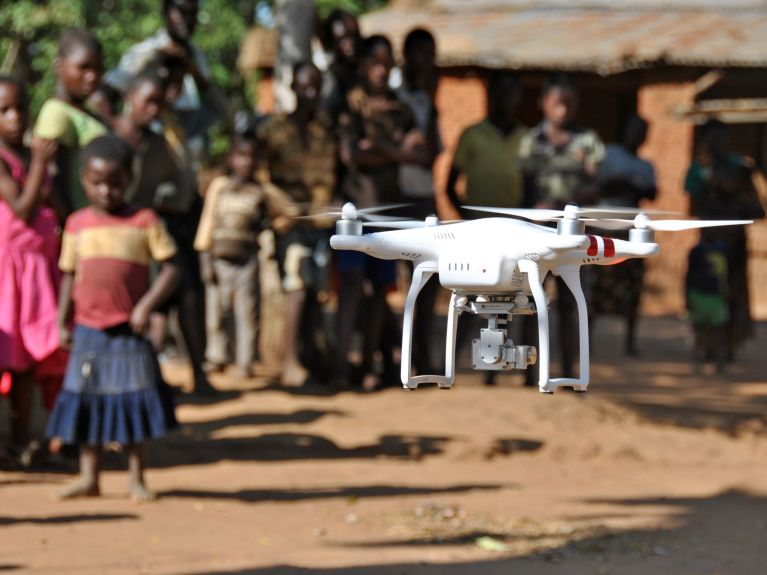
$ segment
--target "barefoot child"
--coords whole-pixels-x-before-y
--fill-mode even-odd
[[[56,160],[57,173],[54,184],[56,194],[63,204],[66,215],[85,206],[87,202],[82,190],[78,165],[78,153],[90,140],[107,132],[107,128],[100,118],[91,113],[86,106],[86,102],[99,86],[103,69],[101,45],[90,31],[83,29],[70,29],[63,33],[59,42],[57,56],[54,62],[55,70],[58,78],[55,95],[43,104],[34,129],[34,135],[58,142],[59,148]]]
[[[143,445],[145,441],[165,435],[176,425],[170,392],[163,382],[153,347],[145,337],[150,315],[174,289],[179,275],[178,268],[170,262],[177,250],[155,212],[124,203],[124,196],[130,184],[132,157],[130,146],[118,137],[109,135],[94,139],[83,149],[81,180],[90,206],[75,212],[66,223],[59,267],[63,272],[58,319],[62,342],[71,342],[71,354],[63,387],[49,422],[48,435],[68,444],[80,444],[80,479],[58,494],[59,498],[99,495],[100,449],[114,443],[127,447],[129,462],[130,494],[135,501],[146,501],[155,498],[145,487]],[[154,283],[148,287],[150,259],[160,262],[160,271]],[[69,333],[68,324],[73,307],[75,328]]]
[[[32,382],[44,384],[43,393],[46,406],[50,410],[61,379],[66,358],[59,354],[59,340],[56,325],[56,302],[59,274],[56,265],[59,249],[56,216],[47,203],[50,182],[46,171],[57,150],[55,142],[38,138],[33,140],[31,150],[23,145],[22,140],[28,126],[28,100],[23,85],[12,77],[0,76],[0,374],[6,373],[5,380],[10,381],[11,413],[11,443],[25,464],[25,453],[30,453],[30,422],[33,393]]]

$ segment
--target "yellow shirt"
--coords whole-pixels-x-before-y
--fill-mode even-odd
[[[80,181],[80,173],[79,156],[80,150],[92,140],[107,133],[107,128],[99,119],[56,98],[51,98],[44,103],[39,115],[33,131],[34,136],[40,137],[57,141],[62,147],[61,151],[63,162],[68,173],[67,192],[73,211],[85,207],[88,203],[85,197]]]

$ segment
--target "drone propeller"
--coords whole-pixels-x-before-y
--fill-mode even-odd
[[[595,220],[592,222],[587,221],[588,225],[608,230],[645,229],[650,229],[656,231],[680,231],[710,227],[752,224],[753,220],[660,220],[656,221],[652,220],[642,213],[632,220],[618,219],[611,219]]]
[[[333,218],[339,217],[344,220],[356,220],[361,219],[369,221],[392,221],[400,219],[394,216],[372,215],[377,212],[394,209],[407,206],[409,204],[391,204],[381,205],[365,208],[358,208],[349,201],[339,209],[334,209],[323,212],[316,213],[298,217],[297,219],[304,219],[313,220]]]
[[[439,226],[460,222],[464,220],[449,220],[441,221],[435,216],[430,216],[423,220],[412,220],[394,219],[387,221],[371,221],[362,223],[364,227],[390,228],[393,229],[410,229]]]
[[[539,208],[505,208],[497,207],[463,206],[467,209],[478,211],[511,215],[535,221],[556,221],[563,218],[570,219],[579,219],[579,216],[586,216],[600,219],[617,215],[635,215],[648,213],[662,215],[673,214],[677,213],[657,210],[649,210],[636,208],[614,207],[580,207],[570,203],[563,210]]]
[[[373,221],[363,222],[363,227],[385,228],[396,229],[407,229],[422,228],[428,225],[424,220],[403,220],[386,221]]]

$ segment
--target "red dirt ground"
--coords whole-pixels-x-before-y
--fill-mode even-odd
[[[230,391],[213,403],[196,403],[183,396],[177,412],[184,426],[178,433],[153,445],[149,483],[162,497],[156,504],[134,505],[126,497],[126,473],[115,469],[104,474],[103,497],[54,503],[48,496],[69,478],[66,474],[0,472],[0,573],[109,573],[418,575],[767,574],[767,394],[765,325],[726,374],[696,373],[688,360],[689,334],[684,322],[671,318],[645,319],[641,329],[642,357],[629,361],[621,354],[622,331],[614,319],[596,325],[591,389],[586,396],[563,392],[548,396],[520,387],[520,376],[505,376],[490,389],[475,372],[462,372],[451,392],[424,389],[410,394],[396,388],[369,395],[290,393],[260,380],[234,381],[222,376],[215,384]],[[169,379],[176,385],[186,384],[186,368],[168,368]]]

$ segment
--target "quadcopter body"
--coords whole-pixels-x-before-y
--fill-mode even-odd
[[[582,209],[570,204],[563,210],[531,210],[492,208],[472,208],[558,223],[557,229],[517,219],[493,217],[442,224],[433,216],[423,221],[383,220],[362,223],[353,204],[345,204],[330,243],[334,249],[359,251],[381,259],[403,259],[413,262],[414,271],[403,314],[401,379],[405,389],[416,389],[420,383],[437,383],[440,388],[451,388],[455,378],[455,349],[458,314],[471,313],[487,318],[487,328],[480,329],[480,337],[473,340],[472,365],[474,369],[491,370],[525,369],[538,361],[540,391],[550,393],[562,386],[571,386],[577,391],[586,391],[589,382],[588,313],[580,279],[580,268],[584,265],[613,265],[630,258],[648,258],[660,252],[652,231],[659,229],[684,229],[751,222],[709,222],[674,220],[653,221],[642,211],[632,220],[583,217],[590,216],[635,214],[637,210],[605,209]],[[434,273],[438,275],[441,285],[452,292],[448,311],[444,375],[412,375],[411,358],[414,309],[418,293]],[[543,284],[548,273],[560,276],[576,299],[579,326],[579,377],[550,379],[549,374],[550,357],[548,303]],[[536,315],[539,333],[539,348],[513,344],[506,327],[515,315]],[[628,241],[584,233],[587,224],[616,230],[631,228]],[[398,229],[363,234],[363,225]]]

